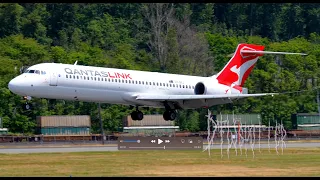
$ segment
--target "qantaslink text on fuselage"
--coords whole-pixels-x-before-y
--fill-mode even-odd
[[[100,71],[88,70],[76,69],[66,68],[64,69],[67,74],[74,75],[79,75],[94,76],[107,77],[112,78],[116,78],[131,79],[130,74],[126,73],[110,72]]]

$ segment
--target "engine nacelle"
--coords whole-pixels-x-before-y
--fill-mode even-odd
[[[246,88],[243,88],[239,86],[234,86],[230,87],[225,85],[213,82],[209,82],[206,81],[202,82],[198,82],[195,86],[194,90],[194,94],[199,95],[204,95],[223,94],[246,94],[248,93]]]
[[[202,95],[206,94],[207,90],[206,86],[203,84],[205,83],[199,82],[195,85],[194,93],[197,95]]]

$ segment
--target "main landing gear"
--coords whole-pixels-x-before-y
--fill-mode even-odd
[[[131,116],[132,120],[137,120],[141,121],[143,118],[143,113],[142,112],[138,110],[138,106],[136,106],[136,110],[131,113]]]
[[[177,115],[176,114],[175,110],[171,108],[170,107],[168,104],[165,104],[165,109],[166,109],[164,113],[163,112],[163,116],[164,120],[169,121],[173,121],[175,120]],[[136,106],[136,110],[131,113],[131,116],[132,120],[136,121],[136,120],[140,121],[142,120],[144,116],[142,112],[138,110],[138,106]],[[131,107],[133,108],[132,105]]]
[[[163,116],[164,120],[169,121],[174,121],[176,117],[176,112],[173,110],[166,110],[163,114]]]
[[[176,113],[174,109],[172,109],[168,103],[164,103],[165,109],[166,109],[164,113],[163,112],[163,116],[164,120],[169,121],[174,121],[176,117]]]

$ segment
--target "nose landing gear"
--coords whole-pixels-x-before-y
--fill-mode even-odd
[[[26,102],[23,106],[23,109],[26,110],[30,110],[32,107],[31,103],[28,103],[28,100],[29,102],[32,98],[29,96],[24,96],[23,99],[27,101]]]

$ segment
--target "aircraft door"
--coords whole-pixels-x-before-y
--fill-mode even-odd
[[[53,72],[50,74],[50,86],[57,86],[58,77],[57,73]]]

